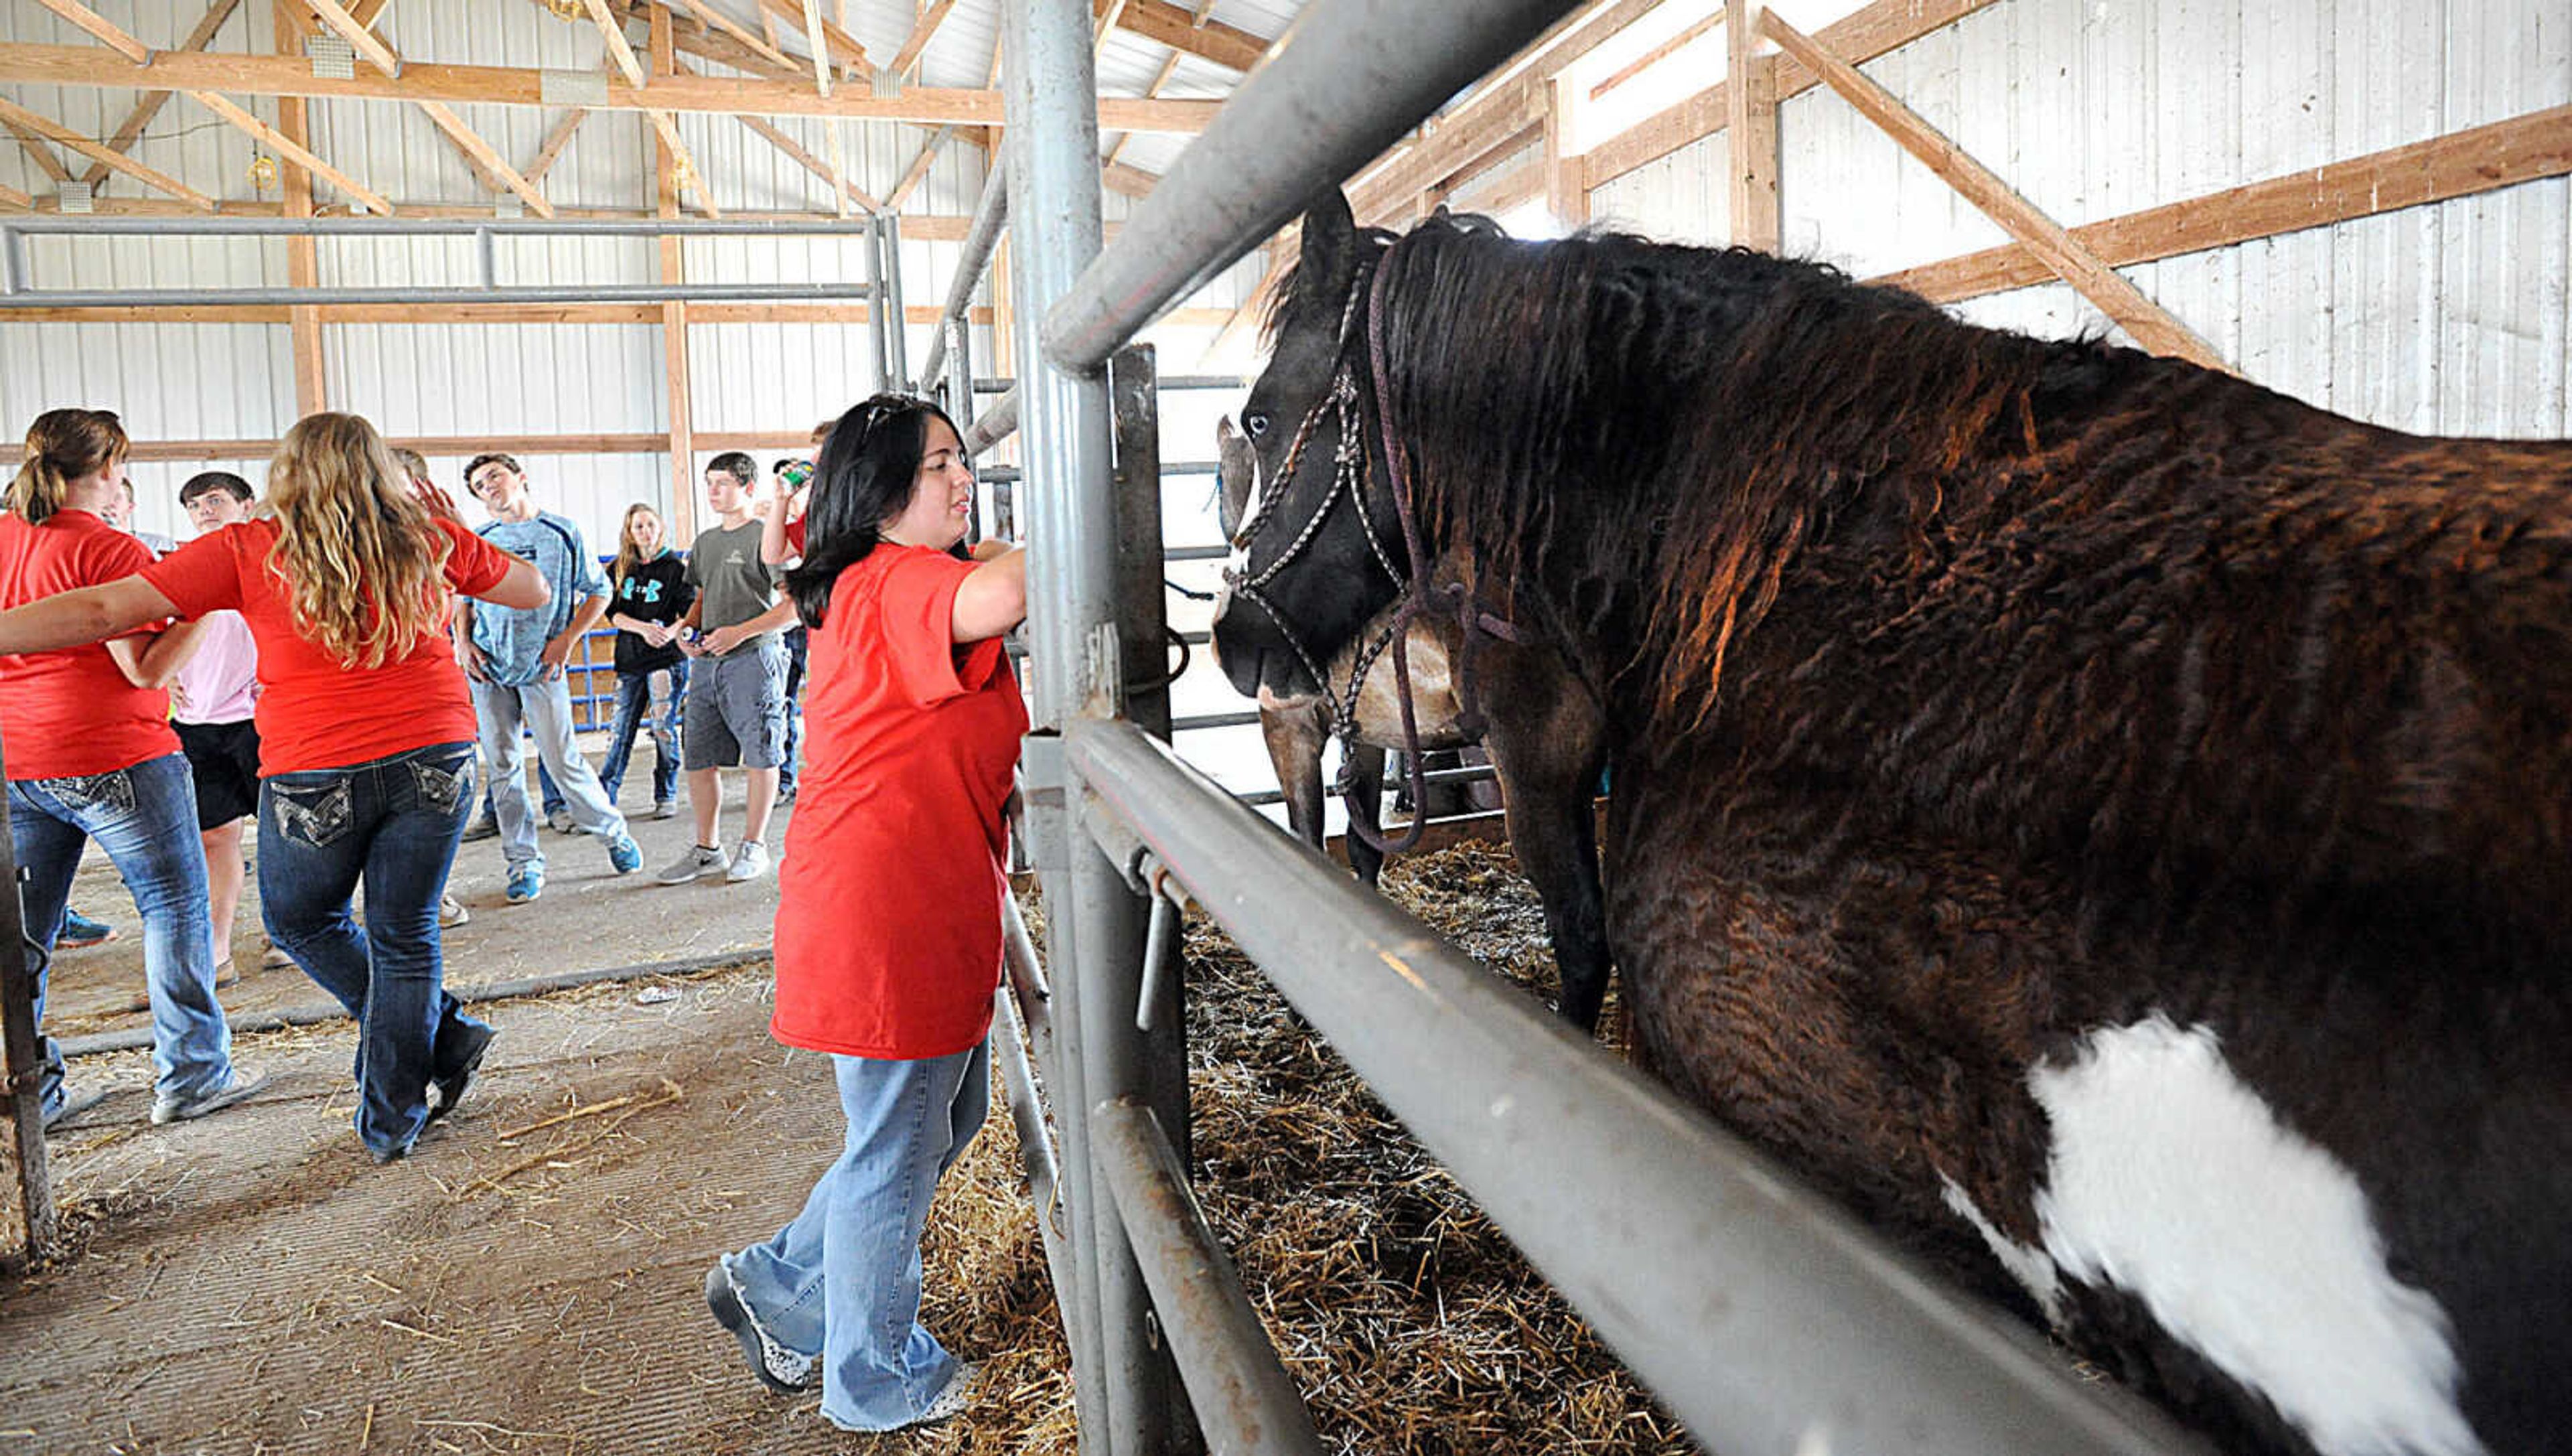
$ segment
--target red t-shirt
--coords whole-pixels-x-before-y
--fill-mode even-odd
[[[1001,966],[1000,897],[1006,893],[1004,806],[1027,717],[999,638],[960,645],[950,640],[955,593],[973,565],[930,549],[886,543],[839,573],[825,624],[811,629],[805,704],[807,761],[787,839],[775,936],[776,1006],[771,1033],[791,1047],[887,1060],[920,1060],[966,1051],[986,1034]]]
[[[352,668],[301,636],[294,623],[287,585],[267,564],[280,530],[274,519],[258,519],[225,527],[200,537],[150,566],[144,577],[190,617],[225,607],[241,611],[257,641],[260,696],[256,713],[263,775],[356,765],[425,746],[476,738],[476,722],[466,681],[445,631],[425,632],[407,655],[371,669]],[[459,593],[473,595],[500,582],[511,558],[464,527],[440,518],[436,523],[453,544],[444,566],[445,580]]]
[[[787,522],[784,527],[784,535],[790,552],[799,557],[805,553],[807,542],[807,531],[806,518],[798,517]]]
[[[180,750],[168,722],[168,690],[135,688],[101,643],[39,653],[0,655],[0,740],[5,742],[6,778],[19,780],[105,774]],[[153,562],[151,548],[87,510],[65,509],[32,526],[15,513],[0,514],[0,609],[13,608],[50,595],[125,578]]]

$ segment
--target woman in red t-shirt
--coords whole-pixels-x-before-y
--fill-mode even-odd
[[[241,611],[258,643],[262,756],[260,888],[269,935],[359,1022],[357,1134],[378,1162],[402,1156],[424,1123],[455,1105],[494,1035],[443,991],[437,908],[472,795],[475,724],[468,691],[444,628],[455,592],[519,609],[542,605],[549,592],[534,568],[468,531],[442,497],[422,498],[367,420],[351,414],[312,414],[290,429],[270,467],[270,514],[206,534],[133,575],[0,614],[0,652],[54,648],[114,635],[143,622],[228,608]],[[349,906],[361,877],[367,888],[366,923],[359,929]]]
[[[17,862],[27,875],[22,901],[41,1022],[47,962],[63,923],[69,892],[86,840],[97,839],[131,889],[142,919],[156,1081],[155,1123],[201,1115],[246,1098],[265,1079],[231,1061],[229,1029],[217,999],[204,853],[197,837],[193,779],[168,720],[168,685],[193,649],[196,626],[121,634],[99,633],[40,652],[19,644],[0,645],[0,745],[4,743],[9,825]],[[151,549],[105,519],[124,499],[128,437],[113,412],[67,407],[43,412],[28,429],[23,462],[0,520],[0,609],[122,577],[152,561]],[[40,1100],[47,1122],[70,1110],[58,1049],[43,1038]]]
[[[843,415],[827,437],[812,486],[807,555],[786,582],[811,633],[807,765],[780,872],[773,1035],[788,1045],[831,1054],[848,1130],[843,1153],[822,1175],[801,1213],[771,1240],[724,1257],[708,1275],[705,1297],[764,1383],[785,1392],[821,1383],[823,1416],[843,1428],[878,1432],[945,1418],[964,1408],[975,1370],[952,1358],[920,1323],[920,1238],[936,1181],[977,1130],[987,1106],[987,1032],[1000,969],[1006,802],[1026,716],[999,637],[1025,615],[1024,555],[1008,549],[978,563],[956,553],[971,516],[973,479],[952,420],[925,399],[881,394]]]

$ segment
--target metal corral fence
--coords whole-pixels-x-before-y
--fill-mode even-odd
[[[1154,740],[1161,635],[1155,461],[1135,460],[1127,338],[1573,7],[1564,0],[1318,0],[1102,252],[1089,3],[1084,0],[1004,0],[1008,157],[985,190],[922,383],[944,376],[950,406],[971,407],[964,313],[1006,211],[1016,212],[1017,386],[968,426],[968,446],[1023,434],[1036,730],[1025,743],[1026,833],[1042,887],[1050,951],[1041,968],[1013,913],[996,1048],[1024,1145],[1073,1358],[1082,1449],[1125,1456],[1187,1445],[1170,1380],[1181,1378],[1209,1449],[1220,1452],[1318,1451],[1310,1418],[1187,1187],[1184,1062],[1172,926],[1179,901],[1201,904],[1695,1435],[1716,1452],[2141,1452],[2186,1449],[2152,1411],[2068,1378],[2025,1330],[1957,1298],[1844,1213],[1275,829]],[[1130,592],[1139,541],[1149,590]]]

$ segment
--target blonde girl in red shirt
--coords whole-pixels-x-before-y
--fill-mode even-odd
[[[952,420],[925,399],[880,394],[841,416],[825,441],[812,486],[806,556],[785,582],[810,630],[807,765],[780,872],[773,1035],[787,1045],[831,1054],[848,1135],[798,1216],[768,1241],[723,1257],[709,1274],[705,1294],[716,1318],[735,1334],[756,1377],[780,1392],[820,1385],[822,1415],[841,1428],[878,1432],[947,1418],[965,1407],[976,1368],[953,1358],[920,1323],[920,1238],[936,1181],[976,1132],[987,1106],[987,1032],[1000,968],[1006,801],[1026,716],[999,637],[1025,615],[1024,555],[1008,549],[978,563],[957,553],[972,511],[973,478]]]
[[[270,465],[270,514],[205,534],[136,574],[0,614],[0,652],[39,650],[106,638],[145,622],[227,608],[241,611],[258,643],[262,756],[260,888],[269,935],[359,1023],[357,1134],[378,1162],[402,1156],[424,1123],[456,1104],[494,1034],[444,992],[436,907],[473,796],[473,707],[444,629],[455,592],[522,609],[543,604],[548,590],[533,568],[468,531],[442,499],[423,499],[365,419],[325,412],[298,421]],[[361,878],[368,889],[365,925],[358,928],[349,905]]]

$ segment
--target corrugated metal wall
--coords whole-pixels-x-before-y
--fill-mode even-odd
[[[2572,102],[2572,12],[2554,0],[2193,0],[2156,6],[2007,0],[1863,69],[2059,222],[2077,226]],[[2411,431],[2552,436],[2572,434],[2565,366],[2572,328],[2572,187],[2558,179],[2125,270],[2141,289],[2195,329],[2250,378],[2356,417]],[[1780,106],[1782,235],[1786,249],[1869,277],[2006,243],[2001,231],[1835,96],[1817,88]],[[1718,133],[1595,192],[1592,215],[1661,237],[1703,242],[1728,239],[1725,138]],[[2053,285],[1966,303],[1964,317],[2052,337],[2108,327],[2070,288]]]

